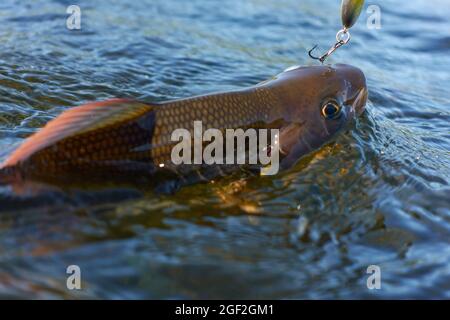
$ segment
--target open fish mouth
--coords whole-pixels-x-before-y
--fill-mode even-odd
[[[368,98],[368,91],[366,87],[365,87],[361,89],[360,90],[357,95],[352,104],[352,108],[358,116],[362,114],[364,112],[365,108]]]

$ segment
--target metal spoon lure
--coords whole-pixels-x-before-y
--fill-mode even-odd
[[[322,63],[332,54],[340,47],[346,44],[350,41],[351,37],[349,30],[357,21],[361,13],[362,9],[364,5],[364,0],[342,0],[341,9],[341,17],[343,29],[339,30],[336,36],[336,43],[323,55],[319,57],[313,56],[312,52],[317,48],[317,45],[312,48],[308,53],[312,59],[318,60]]]

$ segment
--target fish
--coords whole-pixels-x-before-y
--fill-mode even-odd
[[[368,98],[368,92],[364,73],[356,67],[343,64],[292,67],[270,79],[249,87],[232,91],[209,94],[159,103],[150,103],[120,98],[90,103],[69,109],[48,123],[40,130],[25,140],[0,166],[0,184],[15,184],[27,181],[55,185],[102,184],[124,182],[153,186],[162,181],[177,187],[202,181],[207,181],[247,167],[241,165],[174,165],[171,160],[171,152],[177,142],[172,140],[172,134],[178,127],[193,131],[195,121],[202,121],[204,127],[222,130],[244,128],[266,128],[279,130],[280,169],[285,171],[294,166],[300,159],[328,142],[352,120],[363,112]]]

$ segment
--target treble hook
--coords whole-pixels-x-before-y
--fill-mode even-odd
[[[325,54],[319,57],[313,56],[312,53],[317,47],[317,45],[314,46],[308,53],[309,56],[313,59],[318,60],[322,63],[332,54],[339,48],[344,45],[348,43],[350,41],[351,37],[350,33],[347,28],[345,28],[341,30],[336,34],[336,41],[337,41]]]

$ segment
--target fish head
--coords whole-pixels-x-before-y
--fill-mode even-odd
[[[280,75],[283,83],[281,89],[285,104],[290,106],[284,114],[284,119],[290,124],[280,132],[280,144],[286,154],[295,148],[293,152],[297,158],[318,148],[325,143],[331,140],[333,136],[347,125],[353,119],[363,113],[368,97],[368,93],[365,76],[359,68],[343,64],[338,64],[333,66],[325,66],[303,67],[292,69]]]
[[[308,112],[314,120],[323,125],[324,130],[320,135],[331,136],[347,125],[351,120],[363,113],[367,102],[368,94],[364,73],[358,68],[348,65],[342,64],[338,64],[332,67],[328,67],[324,66],[324,71],[314,74],[316,86],[316,95],[309,95],[313,101],[312,106],[305,106],[310,109]]]

